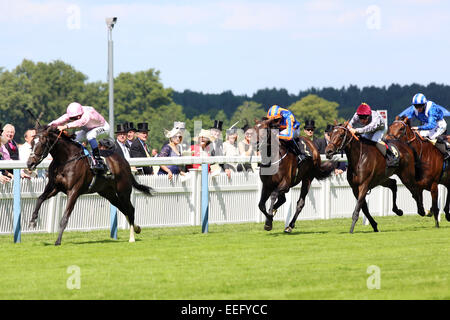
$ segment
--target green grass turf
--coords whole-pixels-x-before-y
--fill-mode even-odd
[[[365,226],[359,221],[353,234],[349,234],[351,219],[299,221],[292,234],[283,234],[284,223],[276,222],[273,231],[265,232],[262,224],[249,223],[245,224],[209,225],[209,234],[201,234],[201,227],[145,228],[134,243],[128,243],[128,230],[119,230],[119,240],[109,239],[109,230],[85,232],[65,232],[61,247],[53,246],[58,234],[22,234],[22,242],[14,245],[12,235],[0,236],[0,299],[215,299],[420,299],[450,299],[450,223],[443,219],[440,228],[436,229],[432,218],[413,216],[397,217],[375,217],[379,225],[380,233],[374,233],[370,226]],[[67,282],[70,276],[66,269],[74,264],[80,268],[80,289],[67,289]],[[372,264],[380,268],[380,289],[368,289],[367,282],[371,274],[366,272]]]

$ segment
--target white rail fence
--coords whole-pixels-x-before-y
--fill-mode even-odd
[[[176,175],[173,181],[169,181],[167,175],[135,176],[138,181],[153,188],[156,192],[155,196],[149,197],[136,190],[132,191],[131,200],[135,208],[136,223],[143,227],[192,226],[201,225],[202,179],[202,169],[195,169],[190,172],[190,178],[183,182]],[[210,224],[253,222],[263,222],[264,217],[257,207],[262,187],[257,169],[254,173],[233,173],[230,179],[224,174],[213,177],[208,175],[208,188],[209,200],[208,207]],[[42,193],[47,182],[47,178],[35,178],[31,179],[15,179],[13,183],[0,184],[0,234],[14,234],[14,204],[15,200],[13,184],[20,181],[20,221],[21,231],[25,233],[42,232],[56,232],[66,204],[67,197],[62,193],[44,202],[40,210],[37,228],[29,229],[28,225],[38,197]],[[314,180],[307,196],[306,205],[297,220],[316,219],[351,218],[356,201],[344,175],[334,176],[322,181]],[[109,202],[95,193],[81,196],[77,201],[66,230],[94,230],[111,228],[111,214]],[[395,215],[392,211],[392,193],[388,188],[375,187],[368,196],[369,209],[373,216]],[[294,212],[300,193],[300,184],[287,193],[287,201],[277,212],[274,220],[289,221]],[[417,214],[416,205],[410,194],[397,177],[393,176],[398,181],[398,206],[407,214]],[[139,158],[129,160],[132,165],[160,165],[169,163],[168,158],[152,159]],[[2,161],[1,167],[25,168],[24,161]],[[442,212],[447,194],[446,189],[439,186],[439,206]],[[237,157],[231,161],[227,157],[227,162],[258,162],[260,158]],[[126,219],[119,213],[117,223],[119,229],[129,228]],[[426,209],[431,208],[431,197],[429,192],[424,192],[424,205]],[[196,158],[195,163],[212,163],[214,159]],[[192,158],[175,161],[179,164],[193,163]],[[44,162],[39,168],[47,168],[49,163]],[[214,161],[225,162],[219,158]]]

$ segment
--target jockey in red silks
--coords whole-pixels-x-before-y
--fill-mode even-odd
[[[73,102],[68,105],[66,114],[48,124],[55,127],[56,125],[59,130],[63,130],[73,128],[79,128],[80,130],[75,132],[76,136],[75,140],[80,141],[86,138],[91,146],[93,155],[96,163],[93,168],[95,172],[103,172],[107,170],[106,166],[103,160],[100,156],[98,145],[96,138],[99,134],[110,131],[110,127],[101,114],[96,111],[92,106],[83,106],[77,102]]]
[[[375,146],[377,147],[386,159],[386,165],[389,167],[394,167],[399,165],[399,159],[397,150],[393,150],[382,140],[384,133],[385,125],[382,117],[377,110],[372,110],[367,103],[361,103],[349,123],[349,130],[354,134],[359,134],[368,140],[375,142]]]
[[[267,118],[272,119],[281,118],[280,127],[281,130],[278,135],[279,139],[284,140],[293,153],[298,157],[299,163],[304,160],[311,157],[311,155],[303,141],[302,140],[303,150],[299,147],[296,141],[300,135],[300,122],[296,120],[294,115],[292,112],[277,105],[273,105],[268,111]]]

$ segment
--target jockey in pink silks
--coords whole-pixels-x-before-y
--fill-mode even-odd
[[[80,141],[86,138],[91,146],[93,155],[96,162],[93,169],[98,172],[106,171],[106,167],[105,164],[100,156],[98,145],[96,138],[99,134],[110,131],[110,127],[101,114],[96,111],[92,106],[83,106],[77,102],[73,102],[68,105],[66,114],[48,124],[51,126],[57,126],[58,130],[63,130],[73,128],[79,128],[80,130],[75,132],[76,136],[75,140]]]

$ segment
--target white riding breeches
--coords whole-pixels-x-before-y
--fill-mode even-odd
[[[437,126],[433,129],[429,130],[419,130],[420,135],[424,137],[428,137],[431,140],[433,140],[444,133],[447,127],[447,124],[445,120],[443,119],[437,122]]]
[[[90,140],[94,139],[100,134],[107,132],[109,132],[110,128],[109,124],[106,121],[103,126],[94,128],[88,131],[84,130],[80,130],[75,132],[76,136],[75,140],[80,142],[80,141],[84,139]]]
[[[384,133],[384,130],[378,130],[374,132],[361,134],[361,136],[372,141],[377,142],[381,141],[382,138]]]

